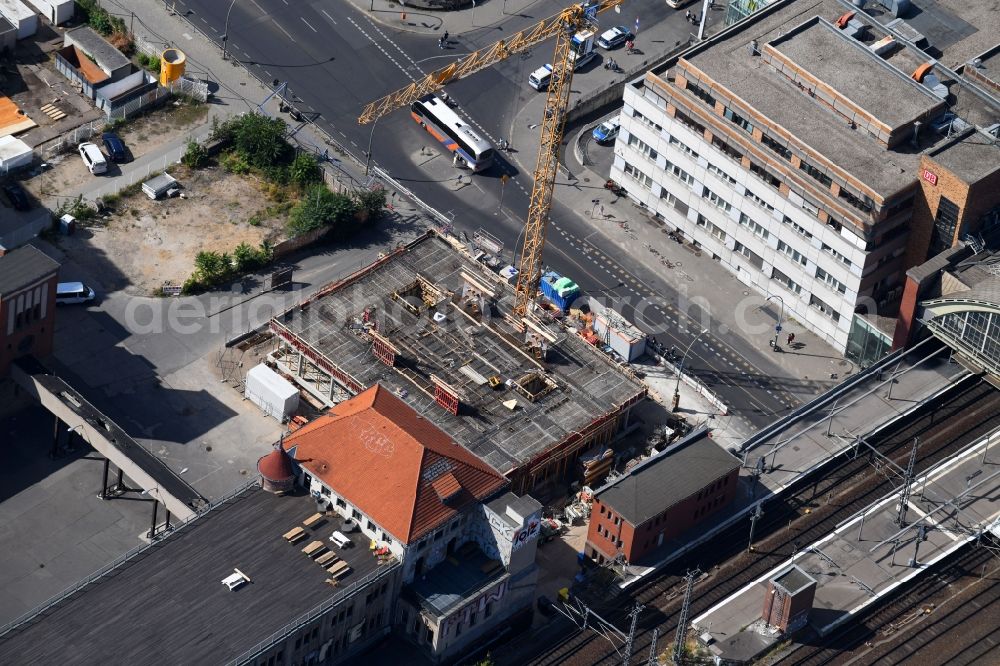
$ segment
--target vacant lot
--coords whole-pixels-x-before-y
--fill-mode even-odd
[[[183,197],[152,201],[140,192],[127,194],[115,204],[113,212],[99,217],[73,236],[61,238],[60,245],[79,263],[100,274],[101,262],[109,262],[115,265],[124,277],[124,284],[104,284],[105,289],[122,289],[137,295],[151,295],[165,282],[180,284],[192,273],[197,252],[208,250],[231,252],[241,241],[257,247],[264,239],[274,242],[281,239],[289,205],[270,201],[265,193],[266,187],[257,177],[231,174],[217,167],[194,171],[179,166],[169,172],[182,184]]]
[[[156,150],[162,144],[204,125],[209,107],[205,104],[191,104],[183,102],[169,102],[162,107],[127,123],[115,132],[123,139],[135,159]],[[87,182],[100,178],[90,174],[75,148],[49,161],[51,167],[32,178],[23,181],[23,185],[41,201],[48,203]],[[96,135],[89,140],[101,147],[100,135]],[[117,173],[118,166],[110,165],[109,174]]]

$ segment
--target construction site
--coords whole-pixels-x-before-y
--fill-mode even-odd
[[[576,476],[577,461],[584,452],[607,444],[629,426],[630,408],[646,397],[647,389],[628,367],[617,363],[571,329],[561,327],[555,319],[530,313],[520,317],[514,315],[515,290],[502,278],[471,257],[460,244],[431,231],[273,318],[269,326],[277,344],[269,357],[279,372],[296,382],[320,407],[333,405],[376,384],[383,385],[459,443],[512,480],[513,490],[545,496]]]

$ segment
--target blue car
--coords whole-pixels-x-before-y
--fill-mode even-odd
[[[123,141],[115,134],[109,132],[102,134],[102,141],[106,151],[113,162],[124,162],[128,160],[128,151]]]
[[[606,121],[593,130],[592,136],[595,141],[599,143],[609,143],[614,141],[618,134],[620,129],[620,121],[617,116]]]

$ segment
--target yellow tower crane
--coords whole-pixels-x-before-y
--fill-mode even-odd
[[[359,124],[368,124],[399,108],[408,106],[425,95],[438,91],[447,84],[480,71],[511,56],[525,51],[554,36],[556,40],[551,74],[541,126],[541,133],[521,255],[520,271],[517,278],[514,314],[519,318],[526,315],[539,286],[542,268],[542,256],[558,164],[558,152],[562,140],[573,72],[572,37],[598,14],[621,5],[624,0],[591,0],[581,4],[575,4],[529,28],[452,63],[403,88],[367,105],[359,118]]]

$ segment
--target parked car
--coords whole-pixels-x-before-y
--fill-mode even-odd
[[[3,186],[3,190],[14,209],[21,211],[30,210],[32,206],[29,196],[20,184],[12,181],[7,183]]]
[[[95,299],[95,291],[81,282],[62,282],[57,284],[57,288],[56,301],[57,305],[79,304],[89,302]]]
[[[627,41],[633,38],[632,32],[626,26],[616,26],[607,30],[601,34],[597,41],[598,46],[607,50],[613,49],[622,45]]]
[[[618,134],[620,129],[620,120],[617,116],[606,121],[593,130],[592,136],[597,143],[609,143],[614,141]]]
[[[82,159],[90,172],[95,175],[102,174],[107,171],[107,161],[97,145],[90,142],[79,143],[78,149]]]
[[[129,154],[127,147],[119,136],[114,133],[108,132],[102,134],[102,142],[107,153],[112,161],[120,163],[128,160]]]

